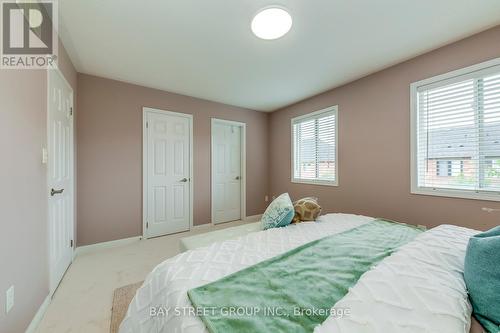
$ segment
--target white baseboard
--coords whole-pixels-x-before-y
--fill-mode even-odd
[[[51,297],[47,296],[35,315],[32,320],[25,332],[28,333],[34,333],[43,318],[44,315],[51,301]]]
[[[245,217],[244,220],[246,222],[257,222],[261,220],[263,214],[257,214],[259,215],[254,215]]]
[[[142,239],[142,236],[137,236],[135,237],[121,239],[105,242],[98,243],[84,246],[77,247],[75,251],[75,257],[82,254],[91,253],[96,251],[99,250],[112,248],[129,244],[133,243]]]

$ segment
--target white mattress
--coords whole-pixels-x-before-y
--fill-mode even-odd
[[[265,231],[255,232],[239,238],[215,243],[207,247],[200,248],[182,253],[160,264],[150,273],[132,301],[125,317],[120,327],[120,333],[150,333],[163,332],[174,333],[187,332],[191,333],[208,332],[200,318],[189,314],[189,309],[193,309],[186,293],[189,289],[203,285],[250,266],[322,237],[342,232],[363,224],[373,221],[373,218],[346,214],[329,214],[320,217],[316,223],[302,223],[284,228],[270,229]],[[169,312],[163,316],[150,316],[151,307],[158,313],[164,310]]]
[[[416,239],[404,246],[396,253],[382,261],[378,266],[362,275],[358,282],[343,299],[336,303],[333,309],[349,310],[350,314],[342,318],[332,315],[321,325],[315,328],[314,333],[431,333],[468,333],[470,326],[471,309],[463,276],[463,269],[466,248],[469,238],[478,231],[449,225],[443,225],[419,235]]]

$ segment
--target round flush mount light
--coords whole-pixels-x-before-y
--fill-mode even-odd
[[[283,36],[291,29],[292,23],[292,18],[290,14],[284,9],[279,7],[267,7],[256,14],[252,21],[251,26],[252,32],[258,37],[262,39],[269,40],[277,39]]]

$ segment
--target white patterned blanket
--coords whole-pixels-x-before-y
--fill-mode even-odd
[[[468,333],[470,328],[471,309],[463,276],[464,261],[466,248],[469,238],[478,231],[449,225],[443,225],[419,235],[416,239],[399,249],[399,251],[383,260],[379,265],[362,275],[357,284],[351,288],[347,295],[335,304],[331,313],[337,313],[348,309],[351,314],[343,316],[331,316],[321,325],[315,328],[314,333],[441,333]]]
[[[349,309],[349,314],[340,318],[332,316],[316,328],[315,333],[465,333],[469,332],[471,310],[463,278],[463,262],[468,239],[478,231],[454,226],[443,225],[422,234],[362,276],[358,282],[333,308],[340,309]],[[187,295],[187,290],[203,285],[317,239],[345,231],[374,220],[368,217],[345,214],[328,214],[320,218],[317,223],[303,223],[288,227],[252,233],[237,239],[214,243],[210,246],[185,252],[163,262],[151,272],[133,299],[120,329],[120,333],[154,333],[158,332],[179,333],[193,333],[208,332],[200,318],[192,313],[193,309]]]
[[[189,312],[192,308],[187,295],[188,290],[214,281],[223,277],[317,239],[342,232],[369,222],[374,218],[347,214],[328,214],[320,217],[316,223],[302,223],[286,227],[251,233],[237,239],[214,243],[210,246],[187,251],[165,261],[159,265],[150,273],[130,304],[127,314],[120,327],[120,333],[191,333],[208,332],[200,318]]]

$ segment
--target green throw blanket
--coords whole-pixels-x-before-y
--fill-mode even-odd
[[[345,232],[320,239],[301,246],[283,254],[237,272],[214,282],[188,291],[188,295],[193,305],[211,333],[246,332],[312,332],[315,326],[323,322],[330,314],[330,310],[335,303],[340,300],[357,281],[361,275],[400,247],[413,239],[422,231],[416,227],[382,220],[377,220]]]

